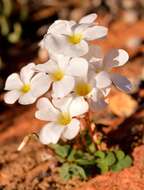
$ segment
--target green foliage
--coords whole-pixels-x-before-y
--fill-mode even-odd
[[[63,158],[66,158],[66,155],[67,157],[70,150],[70,145],[62,145],[64,146],[57,144],[53,144],[49,145],[55,152],[57,155]]]
[[[23,31],[22,26],[22,22],[27,18],[28,14],[28,10],[26,5],[27,4],[21,1],[20,3],[19,3],[15,1],[9,0],[2,0],[0,3],[0,35],[7,39],[8,42],[13,43],[17,43],[20,39]],[[14,17],[13,18],[13,13],[17,15]]]
[[[130,167],[132,163],[132,160],[130,156],[129,155],[125,155],[123,151],[119,150],[115,152],[117,160],[117,162],[112,166],[111,170],[114,171],[121,171],[122,169]]]
[[[96,160],[97,164],[97,166],[100,170],[102,174],[103,173],[109,171],[110,167],[114,164],[116,160],[115,156],[113,152],[110,152],[106,153],[98,151],[100,152],[98,153],[100,154],[96,155],[100,157]]]
[[[84,169],[81,167],[75,164],[64,163],[60,169],[59,168],[60,177],[64,179],[65,180],[71,179],[73,176],[79,176],[81,180],[85,180],[86,179],[86,175]]]
[[[75,176],[76,178],[76,176],[83,180],[87,178],[87,174],[88,168],[91,172],[90,168],[94,168],[96,174],[99,170],[101,174],[110,171],[119,171],[123,169],[131,166],[132,162],[132,160],[130,156],[126,155],[125,154],[122,150],[108,151],[104,151],[96,150],[95,144],[90,143],[86,151],[74,149],[69,145],[61,145],[57,144],[55,145],[51,144],[50,147],[54,150],[61,165],[60,170],[59,168],[60,176],[65,180],[67,180]]]

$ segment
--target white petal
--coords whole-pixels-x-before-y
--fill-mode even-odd
[[[49,73],[53,73],[57,68],[58,70],[58,66],[57,63],[53,60],[51,59],[45,63],[36,65],[35,70],[40,72]]]
[[[89,24],[77,24],[76,26],[75,24],[74,33],[77,34],[78,33],[83,34],[83,32],[91,25]]]
[[[48,32],[49,33],[55,34],[53,33],[58,34],[71,35],[72,31],[71,30],[72,23],[68,21],[64,20],[58,20],[56,21],[49,27]]]
[[[79,22],[80,23],[92,23],[96,20],[97,16],[97,14],[93,13],[88,15],[87,15],[81,18]]]
[[[114,49],[110,51],[104,58],[103,63],[106,68],[116,67],[124,65],[128,60],[129,58],[128,54],[125,50],[121,49]]]
[[[38,111],[36,111],[35,116],[36,118],[41,120],[48,121],[56,121],[57,119],[57,115],[58,117],[59,112],[52,104],[49,100],[49,99],[42,97],[44,98],[40,98],[37,103],[36,106],[38,109]]]
[[[66,71],[67,74],[73,76],[79,77],[86,76],[88,71],[88,63],[86,59],[82,58],[72,58],[74,59],[70,59],[72,60],[70,61]]]
[[[56,56],[56,60],[58,65],[61,70],[65,71],[68,65],[70,57],[62,55],[63,54],[60,54]]]
[[[83,97],[75,97],[72,101],[70,105],[69,110],[70,114],[72,117],[81,115],[87,112],[89,108],[88,104],[84,99]]]
[[[52,122],[48,124],[43,127],[40,132],[39,137],[40,142],[44,144],[48,144],[51,143],[56,144],[60,138],[62,133],[64,129],[64,127],[60,126],[59,126],[56,124]]]
[[[103,72],[98,73],[95,78],[96,82],[96,87],[102,89],[102,88],[106,88],[110,86],[111,84],[111,80],[109,74],[105,71],[101,71]]]
[[[29,93],[23,93],[25,94],[21,95],[18,101],[20,104],[24,105],[33,104],[36,100],[36,98],[30,93],[32,92],[27,92]]]
[[[56,98],[61,98],[67,95],[74,89],[75,81],[73,77],[69,76],[63,76],[65,77],[61,80],[56,82],[53,82],[52,91],[53,91],[52,96]]]
[[[73,57],[79,57],[85,55],[88,51],[88,45],[86,41],[84,40],[83,40],[78,44],[74,45],[70,45],[70,51],[66,53],[70,56]]]
[[[20,79],[19,75],[16,73],[14,73],[9,76],[8,77],[6,81],[5,88],[3,89],[8,90],[21,89],[23,85],[22,81]]]
[[[74,45],[69,43],[68,38],[65,36],[51,35],[47,35],[46,39],[45,37],[45,42],[44,42],[47,49],[58,54],[62,54],[66,56],[75,57],[82,56],[88,52],[88,44],[83,40],[78,44]]]
[[[22,81],[26,84],[28,84],[29,83],[32,76],[34,75],[35,71],[35,64],[33,63],[31,63],[27,65],[22,68],[20,72],[20,77]]]
[[[101,47],[96,45],[90,44],[89,46],[89,50],[87,54],[84,56],[88,61],[92,62],[101,60],[103,57],[103,55]]]
[[[72,119],[71,123],[65,127],[65,129],[62,135],[64,138],[70,140],[76,137],[80,130],[80,124],[79,120],[75,119]]]
[[[107,105],[107,103],[103,100],[105,99],[100,98],[102,99],[100,99],[97,101],[90,100],[89,102],[90,110],[94,112],[99,111],[102,109],[104,109]]]
[[[39,97],[48,91],[50,87],[52,81],[51,80],[49,76],[43,73],[39,73],[37,74],[32,78],[31,83],[31,93],[32,93],[34,97],[38,98]]]
[[[105,37],[107,35],[108,31],[108,29],[106,27],[102,26],[92,26],[94,27],[89,27],[84,33],[85,39],[88,40],[93,40]]]
[[[4,101],[8,104],[12,104],[16,102],[20,96],[21,95],[19,91],[15,90],[14,90],[7,92],[4,96]]]
[[[129,80],[125,77],[118,74],[111,74],[111,77],[112,81],[116,86],[118,88],[121,90],[122,90],[128,93],[131,91],[132,87],[132,86]]]
[[[69,107],[73,99],[73,97],[74,96],[70,95],[62,98],[53,98],[52,101],[53,105],[57,108],[63,112],[69,112]]]

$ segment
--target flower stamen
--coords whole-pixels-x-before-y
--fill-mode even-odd
[[[52,75],[52,77],[54,81],[58,81],[62,80],[62,79],[64,76],[64,72],[61,70],[59,69],[55,71]]]
[[[68,125],[71,121],[72,119],[69,113],[67,112],[64,112],[60,113],[60,114],[58,118],[58,123],[61,125]]]
[[[74,34],[70,36],[68,36],[68,41],[72,44],[79,44],[83,38],[83,35],[79,33],[75,34]]]
[[[89,94],[90,93],[92,89],[91,85],[85,82],[78,82],[75,87],[75,91],[77,95],[81,96],[85,96]]]
[[[22,88],[21,89],[22,92],[24,93],[28,93],[29,92],[31,88],[29,84],[24,84]]]

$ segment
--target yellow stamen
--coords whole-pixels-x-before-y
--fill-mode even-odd
[[[29,84],[25,84],[22,88],[21,91],[24,93],[26,93],[30,91],[30,85]]]
[[[54,81],[58,81],[62,79],[64,76],[64,72],[61,70],[59,69],[55,71],[52,75],[52,77]]]
[[[74,34],[68,37],[68,41],[72,44],[76,44],[80,43],[83,38],[83,35],[79,33],[75,34]]]
[[[91,85],[85,82],[78,82],[76,85],[75,90],[76,94],[80,96],[85,96],[89,94],[92,89]]]
[[[69,113],[67,112],[63,112],[59,115],[58,119],[58,123],[61,125],[68,125],[71,121],[72,119]]]

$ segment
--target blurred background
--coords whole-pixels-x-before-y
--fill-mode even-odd
[[[48,181],[58,183],[57,177],[53,177],[53,180],[46,178],[42,172],[48,170],[46,165],[42,164],[48,157],[45,147],[35,143],[32,145],[25,147],[22,153],[16,153],[17,148],[24,136],[30,133],[39,131],[43,123],[34,118],[35,105],[23,106],[17,104],[11,105],[6,105],[3,100],[4,90],[3,90],[6,77],[13,72],[18,72],[20,68],[30,62],[42,63],[48,59],[48,54],[44,49],[40,49],[38,44],[46,32],[49,26],[57,19],[79,20],[83,16],[90,13],[98,13],[97,22],[109,28],[109,32],[106,39],[94,41],[93,43],[101,45],[105,53],[112,48],[122,48],[129,52],[130,58],[128,63],[123,67],[116,70],[128,77],[131,81],[134,87],[132,93],[128,95],[113,89],[110,95],[110,100],[108,108],[102,112],[96,113],[95,118],[97,129],[103,133],[107,142],[117,144],[125,151],[130,152],[135,147],[144,143],[144,55],[144,0],[0,0],[0,148],[0,189],[5,190],[19,190],[24,189],[24,184],[30,184],[29,190],[48,190]],[[42,174],[35,180],[37,176],[39,170]],[[37,168],[33,172],[32,168]],[[78,184],[75,180],[73,184]],[[64,186],[62,186],[61,190],[64,190]],[[60,190],[60,186],[57,188]]]

